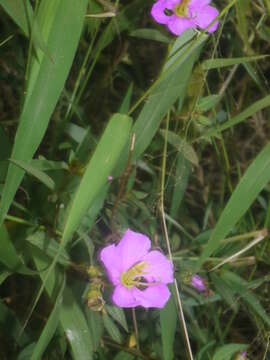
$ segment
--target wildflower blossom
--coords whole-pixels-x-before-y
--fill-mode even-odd
[[[109,175],[107,178],[107,179],[110,183],[113,179],[113,176]]]
[[[208,289],[207,288],[203,279],[198,275],[193,275],[191,279],[191,283],[192,287],[193,287],[200,292],[204,292]]]
[[[160,308],[164,307],[170,296],[170,292],[166,284],[173,282],[173,265],[161,252],[156,250],[150,251],[151,243],[148,237],[140,233],[133,232],[128,228],[120,241],[117,245],[110,245],[103,248],[100,254],[100,258],[106,269],[110,280],[115,287],[112,297],[114,304],[120,307],[131,307],[142,306],[146,308],[153,307]]]
[[[209,5],[212,0],[159,0],[152,6],[151,14],[155,21],[161,24],[166,25],[171,32],[176,35],[180,35],[186,30],[190,28],[196,28],[207,29],[208,27],[218,15],[219,13],[217,9]],[[218,25],[218,20],[213,24],[212,24],[208,30],[208,32],[213,32],[217,29]]]

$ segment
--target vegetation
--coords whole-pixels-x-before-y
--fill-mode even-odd
[[[144,359],[192,359],[189,343],[195,360],[270,359],[270,248],[269,244],[270,206],[269,82],[270,0],[216,0],[214,6],[220,10],[217,32],[189,29],[178,37],[170,34],[167,28],[154,22],[150,12],[153,2],[146,0],[124,0],[113,2],[101,0],[0,0],[1,27],[0,92],[0,359],[72,359],[76,360],[107,359],[121,360]],[[152,248],[158,248],[173,260],[175,281],[170,285],[171,297],[164,309],[123,309],[115,306],[111,300],[112,286],[99,258],[101,248],[114,242],[118,242],[127,228],[147,235],[152,241]]]

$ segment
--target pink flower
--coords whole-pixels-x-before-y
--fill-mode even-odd
[[[209,5],[212,0],[158,0],[153,6],[151,10],[151,14],[157,23],[166,25],[171,32],[176,35],[180,35],[186,30],[190,28],[194,28],[198,27],[202,29],[206,29],[218,15],[219,13],[217,9]],[[208,29],[208,32],[213,32],[217,29],[218,25],[218,20]]]
[[[207,288],[203,279],[198,275],[193,275],[191,279],[191,283],[192,287],[193,287],[200,292],[203,292],[207,290]]]
[[[161,252],[156,250],[150,251],[151,243],[148,237],[140,233],[137,233],[127,229],[119,243],[116,245],[110,245],[102,249],[100,257],[107,271],[110,280],[115,287],[112,297],[114,304],[120,307],[131,307],[142,306],[146,308],[152,307],[163,308],[170,297],[170,292],[166,284],[173,282],[173,265]]]

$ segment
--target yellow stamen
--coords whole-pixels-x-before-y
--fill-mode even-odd
[[[130,288],[137,285],[138,285],[142,284],[138,281],[136,279],[140,278],[147,273],[143,271],[147,266],[148,266],[146,262],[140,262],[138,263],[126,271],[122,273],[121,277],[121,281],[122,285],[128,288]],[[147,283],[144,284],[147,286]]]
[[[180,17],[187,17],[188,13],[188,5],[190,1],[191,0],[182,0],[177,6],[176,4],[175,10],[175,14]]]

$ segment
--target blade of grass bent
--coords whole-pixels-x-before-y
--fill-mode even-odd
[[[61,0],[55,13],[48,40],[47,45],[54,62],[44,56],[30,97],[26,102],[22,112],[11,156],[13,159],[26,161],[32,158],[40,143],[48,126],[49,121],[63,88],[71,66],[79,40],[83,25],[84,16],[88,0],[82,0],[78,1],[75,7],[73,0]],[[2,223],[6,215],[25,172],[13,164],[10,164],[9,167],[2,198],[0,206],[0,224]]]

